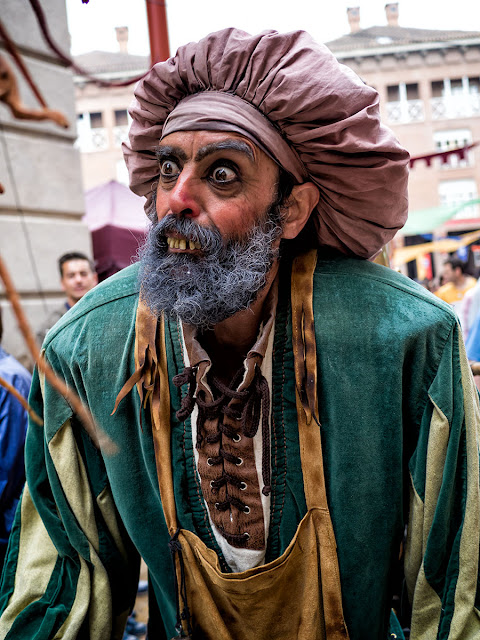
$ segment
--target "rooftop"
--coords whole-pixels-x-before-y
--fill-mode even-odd
[[[128,77],[144,72],[150,67],[150,57],[134,55],[124,52],[91,51],[87,53],[75,56],[74,59],[75,63],[93,75],[108,75],[112,74],[116,76],[122,74]]]
[[[369,49],[390,48],[394,46],[418,44],[444,44],[450,42],[465,43],[469,40],[480,40],[480,31],[434,30],[385,25],[386,26],[375,26],[358,30],[326,43],[325,43],[333,53],[340,51],[344,52]]]

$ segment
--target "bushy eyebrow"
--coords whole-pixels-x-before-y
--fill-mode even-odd
[[[253,162],[255,159],[253,151],[249,145],[239,140],[226,140],[208,144],[198,150],[194,160],[198,162],[211,155],[220,151],[227,151],[232,150],[244,154]],[[154,150],[158,161],[160,162],[165,159],[175,157],[185,163],[188,159],[184,150],[180,147],[172,145],[167,145],[163,146],[157,146]]]
[[[164,146],[158,146],[154,149],[156,157],[159,162],[168,158],[175,157],[183,162],[187,162],[187,156],[181,147],[166,145]]]
[[[195,161],[200,161],[209,155],[211,155],[219,151],[232,150],[242,153],[248,156],[251,161],[255,160],[253,152],[249,145],[239,140],[225,140],[215,143],[211,143],[199,149],[195,157]]]

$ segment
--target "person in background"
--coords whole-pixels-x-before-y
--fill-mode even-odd
[[[93,262],[83,253],[75,251],[63,254],[58,260],[58,265],[60,276],[60,282],[62,289],[66,295],[66,301],[58,308],[53,310],[44,324],[37,333],[37,340],[41,344],[50,328],[72,307],[89,291],[98,284],[98,277]]]
[[[62,288],[66,295],[65,310],[69,309],[73,306],[90,290],[98,283],[98,278],[93,263],[85,254],[78,252],[72,252],[62,255],[58,260],[58,264],[60,275],[60,281]]]
[[[451,258],[444,262],[442,273],[442,285],[434,294],[455,307],[461,302],[466,292],[474,287],[476,283],[476,279],[466,273],[466,263],[456,258]]]
[[[455,310],[460,321],[465,342],[480,312],[480,280],[477,280],[475,286],[467,291],[460,303],[456,306]]]
[[[16,509],[25,481],[24,454],[24,447],[29,415],[19,401],[7,389],[0,385],[0,573],[2,568]],[[2,348],[1,343],[3,332],[2,316],[0,307],[0,377],[16,389],[23,397],[27,398],[30,389],[31,375],[23,366]]]

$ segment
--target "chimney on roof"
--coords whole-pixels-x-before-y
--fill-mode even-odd
[[[360,7],[351,7],[347,8],[347,14],[348,20],[350,27],[350,33],[357,33],[360,29]]]
[[[119,44],[119,48],[121,53],[128,53],[128,26],[122,26],[120,27],[115,27],[116,34],[117,40]]]
[[[388,26],[398,26],[398,19],[399,15],[398,2],[393,3],[389,3],[385,5],[385,9],[387,21]]]

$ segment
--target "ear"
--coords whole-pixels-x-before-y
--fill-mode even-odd
[[[319,200],[319,190],[317,186],[311,182],[307,182],[302,184],[294,186],[286,204],[287,210],[282,236],[283,239],[293,239],[301,232],[314,208],[315,208]]]

